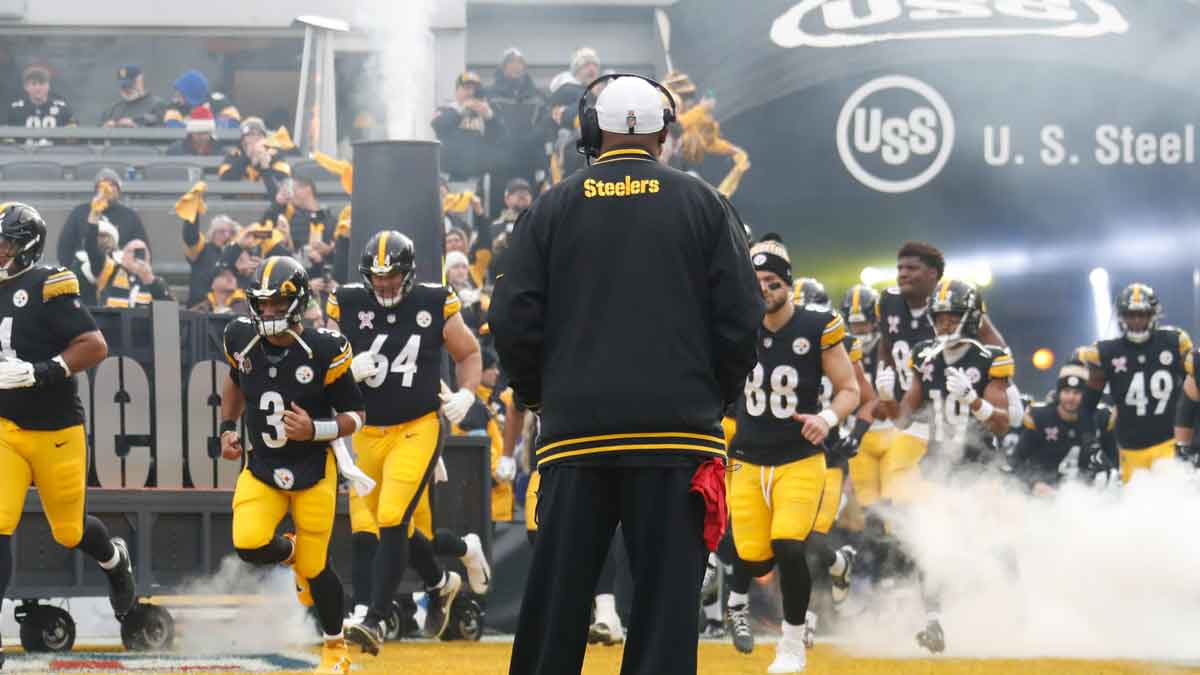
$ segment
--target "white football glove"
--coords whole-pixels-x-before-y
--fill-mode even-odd
[[[355,355],[352,360],[351,365],[351,370],[353,378],[356,382],[361,382],[376,375],[380,367],[374,352],[366,351]]]
[[[33,364],[16,358],[0,361],[0,389],[12,389],[32,387],[36,383]]]
[[[950,398],[957,400],[966,405],[972,404],[979,396],[976,392],[970,379],[962,369],[956,368],[947,368],[945,372],[948,393]]]
[[[891,366],[883,366],[879,370],[876,376],[875,385],[879,400],[884,401],[895,401],[894,388],[896,381],[896,372]]]
[[[476,399],[474,392],[464,389],[460,389],[449,395],[444,393],[439,396],[443,402],[442,411],[450,422],[456,425],[462,422]]]
[[[449,479],[447,470],[444,463],[443,458],[439,456],[438,461],[435,467],[434,478],[434,483],[443,483],[448,482]]]
[[[505,482],[510,482],[514,480],[516,476],[516,463],[513,457],[507,456],[502,456],[498,459],[495,471],[495,476],[498,481]]]

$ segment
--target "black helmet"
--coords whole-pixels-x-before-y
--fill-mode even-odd
[[[42,216],[31,206],[18,202],[8,202],[0,205],[0,238],[13,244],[12,258],[6,266],[0,270],[0,281],[15,277],[37,264],[43,252],[47,235],[47,228]]]
[[[303,266],[295,259],[287,256],[272,256],[263,261],[255,271],[252,286],[247,289],[247,299],[258,333],[264,337],[282,334],[290,330],[292,325],[301,323],[303,314],[308,305],[311,294],[308,275]],[[265,318],[260,303],[273,298],[283,298],[290,301],[284,318]]]
[[[943,278],[936,286],[929,300],[929,319],[934,320],[937,314],[950,313],[961,315],[962,320],[955,334],[948,336],[937,336],[947,341],[962,338],[976,338],[983,318],[984,307],[981,295],[975,286],[962,280]]]
[[[816,305],[829,305],[830,299],[828,294],[823,284],[814,278],[810,277],[802,277],[795,280],[793,287],[793,299],[796,304],[803,305],[815,304]]]
[[[1117,309],[1118,321],[1122,335],[1132,342],[1139,343],[1147,341],[1151,334],[1157,327],[1162,314],[1162,307],[1155,291],[1147,285],[1142,283],[1132,283],[1123,289],[1117,300]],[[1149,313],[1150,321],[1145,331],[1129,331],[1124,316],[1132,313]]]
[[[858,284],[851,287],[844,296],[841,308],[844,319],[848,323],[866,323],[872,325],[877,324],[877,306],[879,298],[879,293],[868,285]]]
[[[415,248],[411,238],[394,230],[384,230],[376,233],[370,238],[363,253],[358,269],[368,288],[374,291],[372,276],[389,276],[396,273],[402,274],[403,278],[398,294],[393,297],[384,297],[375,292],[376,300],[384,307],[392,307],[400,302],[411,292],[415,277]]]

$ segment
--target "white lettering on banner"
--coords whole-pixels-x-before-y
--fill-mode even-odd
[[[836,139],[839,154],[847,170],[856,180],[877,191],[888,193],[908,192],[924,185],[938,175],[948,160],[954,144],[955,131],[953,116],[944,98],[930,86],[912,77],[893,75],[871,80],[852,93],[843,106],[837,122]],[[898,115],[886,115],[881,103],[872,107],[868,101],[875,95],[890,90],[896,90],[921,99],[923,103],[912,108]],[[876,156],[887,167],[907,167],[910,163],[914,164],[909,176],[885,176],[864,166],[864,161]]]
[[[856,46],[884,41],[963,38],[1008,37],[1032,35],[1068,38],[1085,38],[1124,33],[1130,28],[1121,13],[1106,0],[869,0],[865,3],[848,0],[805,0],[793,6],[773,22],[769,35],[772,42],[783,48],[808,47],[836,48]]]
[[[1094,127],[1092,152],[1072,151],[1072,145],[1064,125],[1048,124],[1041,127],[1038,134],[1040,143],[1038,154],[1042,166],[1051,167],[1080,165],[1089,158],[1102,167],[1115,166],[1142,167],[1186,165],[1196,164],[1196,129],[1194,124],[1184,124],[1174,130],[1144,131],[1133,126],[1107,123]],[[1019,146],[1019,140],[1010,125],[986,125],[983,130],[983,156],[986,163],[992,167],[1019,166],[1024,164],[1024,155],[1013,149]]]

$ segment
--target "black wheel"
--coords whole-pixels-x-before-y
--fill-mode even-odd
[[[483,609],[473,600],[461,598],[456,600],[452,608],[452,614],[446,630],[443,634],[442,640],[458,640],[479,641],[483,633]]]
[[[398,603],[393,601],[389,613],[385,619],[384,630],[384,636],[386,641],[400,640],[403,623],[403,618],[401,614],[401,609]]]
[[[20,625],[20,641],[23,648],[30,652],[59,652],[68,651],[73,647],[76,637],[76,625],[69,613],[60,607],[45,605],[38,605],[30,609]]]
[[[157,605],[139,604],[121,624],[121,635],[123,644],[127,649],[137,651],[157,651],[169,649],[173,641],[175,628],[173,619],[167,610]]]

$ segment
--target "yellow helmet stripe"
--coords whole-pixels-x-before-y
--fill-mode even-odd
[[[938,297],[938,302],[946,302],[950,289],[950,280],[943,280],[940,285]]]
[[[1131,300],[1131,304],[1134,305],[1140,304],[1142,300],[1142,289],[1140,285],[1133,285],[1133,292]]]
[[[855,286],[853,290],[850,311],[850,316],[856,316],[862,313],[861,310],[860,296],[861,292],[861,287]]]
[[[385,230],[381,232],[377,254],[377,266],[382,267],[386,266],[386,253],[389,236],[389,232]]]
[[[279,259],[276,255],[267,260],[267,263],[263,273],[260,288],[261,291],[266,291],[270,282],[270,278],[275,265]]]

